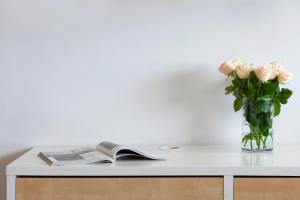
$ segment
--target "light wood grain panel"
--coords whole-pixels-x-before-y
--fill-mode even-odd
[[[300,178],[287,178],[289,177],[275,178],[270,177],[268,178],[234,178],[234,200],[300,200]]]
[[[178,178],[173,178],[166,178],[17,178],[16,193],[16,199],[19,200],[223,200],[223,178],[219,177],[196,177],[186,178],[182,177]]]

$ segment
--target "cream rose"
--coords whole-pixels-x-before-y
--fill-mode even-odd
[[[244,62],[240,59],[230,59],[226,61],[220,65],[219,70],[221,72],[225,74],[225,75],[229,75],[234,71],[236,70],[237,66],[242,65]]]
[[[271,65],[269,65],[275,75],[275,76],[274,78],[278,76],[280,71],[280,70],[285,69],[285,65],[283,63],[276,61],[274,61],[269,64]]]
[[[271,66],[277,68],[278,70],[286,67],[285,66],[283,63],[282,63],[278,61],[274,61],[270,63]]]
[[[242,65],[238,65],[236,69],[236,72],[238,76],[242,79],[247,79],[249,75],[252,70],[252,67],[246,64],[240,64]]]
[[[266,81],[274,79],[276,76],[276,71],[271,68],[273,67],[269,66],[260,66],[258,67],[257,67],[254,71],[257,77],[260,81],[266,82]]]
[[[279,74],[277,76],[279,83],[284,84],[288,83],[293,77],[293,75],[284,69],[280,69],[279,72]]]
[[[288,83],[290,79],[291,80],[293,76],[293,75],[287,71],[286,72],[285,65],[283,63],[276,61],[274,61],[270,63],[270,66],[275,73],[276,73],[276,77],[278,78],[279,83],[284,84],[284,83]]]

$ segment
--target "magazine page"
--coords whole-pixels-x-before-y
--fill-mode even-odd
[[[72,150],[57,152],[40,152],[38,156],[48,163],[49,165],[58,166],[68,165],[81,164],[87,164],[96,163],[94,164],[101,163],[111,163],[112,159],[104,154],[98,151],[94,148],[86,147],[87,148],[72,149]]]
[[[138,157],[142,159],[157,160],[165,160],[165,159],[160,157],[156,155],[151,154],[151,153],[139,150],[135,148],[127,147],[127,148],[119,150],[116,154],[115,157],[116,159],[120,158],[121,159],[125,158],[124,159],[128,158],[129,159],[135,157],[137,158]]]
[[[106,142],[101,142],[101,143],[97,145],[97,150],[102,152],[106,154],[115,160],[119,158],[126,159],[140,158],[142,159],[161,160],[165,160],[165,159],[158,157],[147,152],[143,152],[135,148],[130,147],[126,146],[119,145],[114,143],[105,141]]]
[[[116,156],[117,152],[121,150],[122,149],[124,148],[120,145],[112,142],[105,141],[100,143],[97,146],[97,150],[105,154],[114,159],[116,158]]]

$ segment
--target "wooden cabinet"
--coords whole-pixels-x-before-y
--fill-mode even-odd
[[[300,178],[286,177],[267,177],[263,178],[259,177],[243,177],[239,178],[234,178],[234,200],[300,200]]]
[[[17,178],[16,183],[16,199],[19,200],[81,200],[223,200],[223,177],[151,177],[147,178],[143,177],[129,178],[55,178],[48,177],[50,178]]]
[[[58,200],[62,199],[75,200],[156,200],[224,200],[224,185],[223,177],[113,177],[109,178],[101,177],[86,178],[76,177],[20,177],[16,179],[16,200]],[[235,177],[233,183],[233,190],[234,200],[300,200],[300,177]]]

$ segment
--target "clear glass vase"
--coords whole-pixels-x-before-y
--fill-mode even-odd
[[[255,152],[260,151],[272,151],[273,147],[273,130],[272,128],[274,115],[273,98],[263,98],[261,97],[253,100],[244,99],[243,116],[242,142],[242,149],[246,151],[251,151]]]

